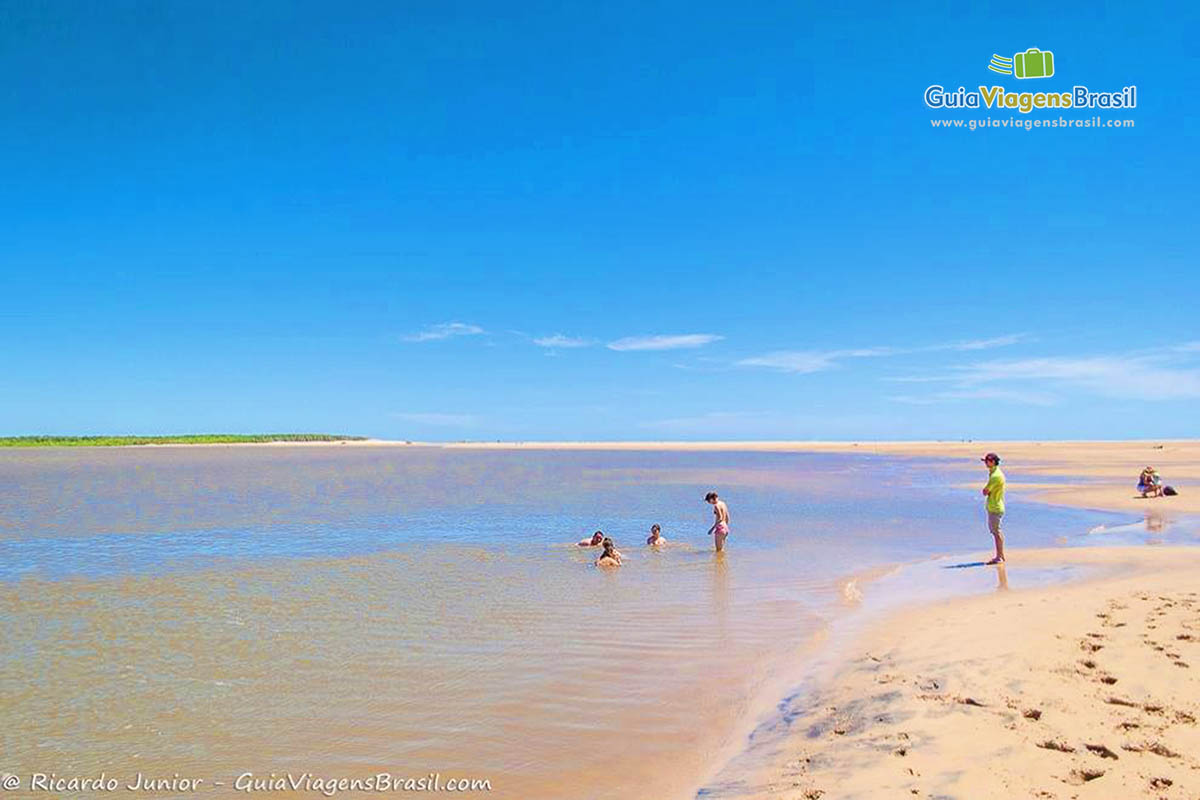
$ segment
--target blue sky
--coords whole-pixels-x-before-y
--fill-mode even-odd
[[[1023,13],[1008,4],[706,3],[116,3],[0,4],[0,292],[0,434],[323,430],[410,439],[1105,438],[1195,436],[1200,392],[1196,204],[1195,7],[1183,4],[1057,4]],[[1020,118],[1011,111],[933,112],[922,100],[929,84],[1033,91],[1138,87],[1138,108],[1100,114],[1136,121],[1132,130],[933,130],[931,118]],[[1055,52],[1055,78],[1021,81],[987,72],[988,59],[1032,47]]]

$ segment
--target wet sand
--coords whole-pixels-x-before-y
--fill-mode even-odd
[[[1200,690],[1200,550],[1186,548],[1091,548],[1019,552],[1011,557],[1007,572],[1067,562],[1099,571],[1095,577],[1071,584],[960,599],[890,616],[857,639],[846,658],[793,710],[784,744],[754,772],[727,778],[710,792],[716,797],[765,797],[798,800],[893,797],[937,798],[1191,798],[1200,793]]]
[[[1012,549],[1001,577],[1046,564],[1089,565],[1103,576],[1064,585],[942,602],[904,613],[893,613],[860,637],[793,714],[784,746],[754,772],[735,775],[719,796],[776,797],[788,799],[902,797],[1168,798],[1200,796],[1200,552],[1190,548]],[[1186,488],[1200,481],[1200,442],[1095,442],[843,443],[806,446],[815,451],[937,458],[965,465],[989,450],[1001,453],[1008,476],[1035,475],[1038,482],[1010,481],[1009,492],[1042,502],[1086,508],[1137,511],[1153,516],[1200,512],[1200,494]],[[1140,468],[1153,464],[1182,494],[1144,500],[1132,489]]]

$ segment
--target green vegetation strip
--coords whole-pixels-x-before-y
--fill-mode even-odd
[[[173,436],[36,436],[0,437],[0,447],[67,447],[187,444],[224,444],[290,442],[322,442],[363,441],[368,437],[322,434],[197,434]]]

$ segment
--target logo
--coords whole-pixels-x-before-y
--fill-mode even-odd
[[[973,90],[959,84],[956,90],[939,83],[928,86],[924,95],[926,107],[938,109],[985,109],[1003,111],[1015,111],[1021,114],[1034,114],[1064,110],[1127,109],[1137,108],[1137,85],[1131,85],[1108,91],[1094,91],[1084,84],[1039,87],[1039,91],[1010,91],[999,85],[979,85]],[[1033,47],[1010,57],[993,53],[987,68],[994,73],[1012,76],[1020,80],[1052,78],[1056,76],[1055,54],[1051,51]]]
[[[1054,76],[1054,54],[1050,51],[1043,51],[1036,48],[1029,48],[1028,50],[1014,54],[1012,58],[993,54],[987,69],[1000,74],[1013,75],[1019,79],[1046,78]]]

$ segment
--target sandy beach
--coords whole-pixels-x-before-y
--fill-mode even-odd
[[[1096,576],[1067,586],[995,593],[892,615],[857,639],[850,653],[795,710],[785,742],[761,773],[746,779],[735,796],[797,799],[902,797],[941,798],[1194,798],[1200,788],[1200,594],[1197,590],[1200,551],[1184,548],[1091,548],[1019,552],[1011,556],[1008,573],[1040,565],[1069,563],[1089,567]]]
[[[855,638],[846,652],[787,713],[789,733],[766,767],[716,791],[717,796],[772,797],[801,800],[895,797],[946,798],[1195,798],[1200,793],[1200,551],[1190,548],[1092,548],[1011,550],[996,593],[892,613]],[[1010,495],[1061,505],[1162,515],[1200,513],[1200,493],[1188,489],[1200,480],[1200,441],[1107,442],[960,442],[588,443],[536,445],[473,445],[512,448],[738,450],[858,453],[940,459],[960,468],[989,450],[1002,454]],[[1031,568],[1067,565],[1089,569],[1088,579],[1047,588],[1006,591],[1009,577]],[[1139,470],[1152,464],[1181,495],[1144,500],[1133,490]]]

